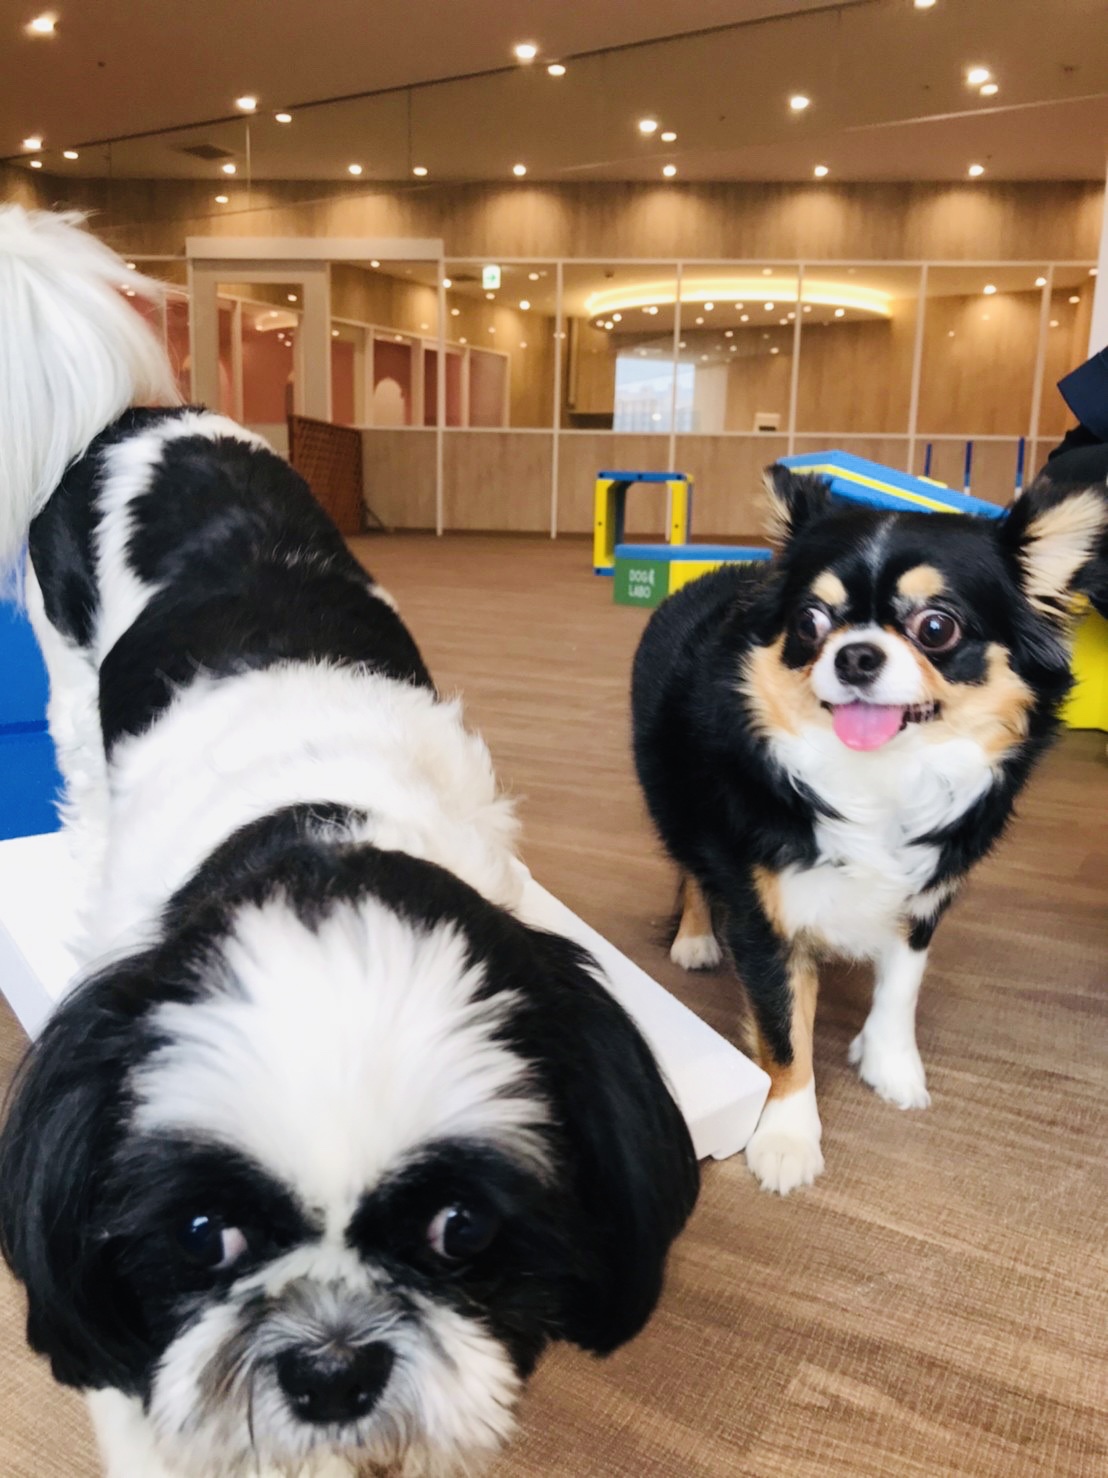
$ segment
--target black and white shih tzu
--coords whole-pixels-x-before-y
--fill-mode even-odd
[[[778,552],[771,566],[721,568],[663,602],[647,627],[634,664],[633,705],[636,766],[656,828],[683,875],[683,911],[670,955],[686,969],[711,967],[721,961],[717,924],[750,998],[755,1054],[772,1079],[769,1100],[747,1150],[748,1164],[763,1186],[782,1193],[812,1182],[824,1166],[811,1056],[819,961],[824,954],[875,962],[873,1006],[849,1053],[863,1081],[900,1108],[923,1108],[930,1102],[915,1033],[916,1003],[935,926],[971,870],[1003,833],[1017,795],[1057,729],[1059,705],[1070,687],[1069,640],[1075,591],[1105,589],[1108,488],[1034,486],[999,519],[883,511],[834,501],[823,481],[777,466],[768,473]]]
[[[514,854],[516,826],[481,740],[464,729],[458,703],[441,700],[389,597],[365,574],[299,478],[252,433],[202,409],[130,409],[176,399],[162,349],[118,289],[153,291],[71,218],[0,210],[0,551],[9,563],[29,535],[26,601],[50,670],[49,720],[67,785],[64,824],[85,872],[81,953],[88,970],[33,1047],[15,1085],[0,1149],[0,1233],[4,1254],[28,1293],[28,1337],[62,1382],[86,1390],[110,1478],[226,1478],[273,1473],[442,1475],[473,1471],[509,1434],[522,1384],[551,1339],[605,1354],[639,1332],[656,1303],[668,1249],[696,1199],[697,1167],[686,1127],[645,1043],[581,950],[514,917],[524,873]]]

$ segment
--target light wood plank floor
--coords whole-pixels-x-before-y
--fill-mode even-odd
[[[1009,838],[938,932],[920,1010],[920,1039],[935,1104],[928,1112],[905,1114],[875,1099],[846,1065],[846,1045],[864,1017],[867,983],[863,971],[826,974],[817,1027],[817,1071],[825,1124],[826,1177],[785,1201],[760,1192],[739,1159],[706,1166],[701,1204],[675,1254],[664,1304],[643,1338],[605,1363],[560,1348],[544,1362],[523,1409],[521,1435],[494,1478],[826,1478],[935,1478],[939,1475],[1082,1478],[1108,1473],[1108,1261],[1106,1255],[1108,1089],[1105,990],[1108,973],[1108,766],[1103,735],[1067,735],[1028,790]],[[689,978],[668,965],[661,934],[672,903],[672,880],[647,827],[628,761],[627,673],[643,614],[610,606],[611,585],[592,577],[584,542],[398,536],[358,542],[359,552],[397,596],[443,689],[461,688],[525,817],[525,855],[539,878],[727,1035],[736,1032],[733,988],[725,972]],[[0,1277],[0,1473],[6,1478],[92,1478],[96,1470],[79,1401],[58,1389],[22,1346],[20,1294]],[[0,1079],[6,1079],[23,1047],[13,1021],[0,1017]]]

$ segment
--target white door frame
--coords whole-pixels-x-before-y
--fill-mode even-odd
[[[335,262],[402,261],[436,262],[438,266],[440,411],[437,420],[437,495],[439,532],[442,527],[442,383],[445,368],[442,277],[444,252],[441,238],[365,238],[227,237],[187,237],[186,250],[190,312],[191,396],[196,403],[219,405],[218,283],[222,282],[294,284],[300,289],[302,313],[297,339],[298,360],[293,393],[295,412],[329,421],[332,415],[330,265]]]

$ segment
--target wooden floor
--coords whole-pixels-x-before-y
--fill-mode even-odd
[[[934,1101],[930,1111],[906,1114],[877,1100],[846,1065],[846,1045],[864,1017],[867,983],[863,972],[829,972],[820,1001],[816,1061],[825,1128],[826,1173],[816,1187],[783,1200],[759,1191],[740,1159],[706,1166],[701,1202],[674,1256],[664,1305],[641,1339],[605,1363],[559,1348],[541,1366],[523,1410],[521,1434],[494,1478],[794,1478],[995,1475],[1000,1478],[1091,1478],[1108,1474],[1108,1174],[1104,1168],[1108,1130],[1108,889],[1108,766],[1103,735],[1068,735],[1033,781],[1007,843],[980,871],[938,934],[920,1008],[920,1040]],[[443,689],[461,688],[525,817],[525,856],[539,878],[725,1034],[735,1034],[734,992],[726,972],[689,978],[669,965],[660,936],[672,902],[672,880],[646,825],[628,762],[627,673],[643,614],[611,606],[611,585],[592,576],[584,543],[397,536],[359,542],[359,551],[397,597]],[[22,1347],[20,1294],[0,1280],[0,1473],[5,1478],[89,1478],[96,1472],[79,1401],[57,1389]],[[6,1077],[22,1049],[17,1027],[0,1019],[0,1077]]]

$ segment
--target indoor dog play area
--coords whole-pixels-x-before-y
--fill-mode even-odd
[[[19,1478],[1089,1478],[1108,1470],[1108,1181],[1108,29],[1094,0],[725,0],[320,7],[66,3],[46,13],[0,1],[0,1475]]]

